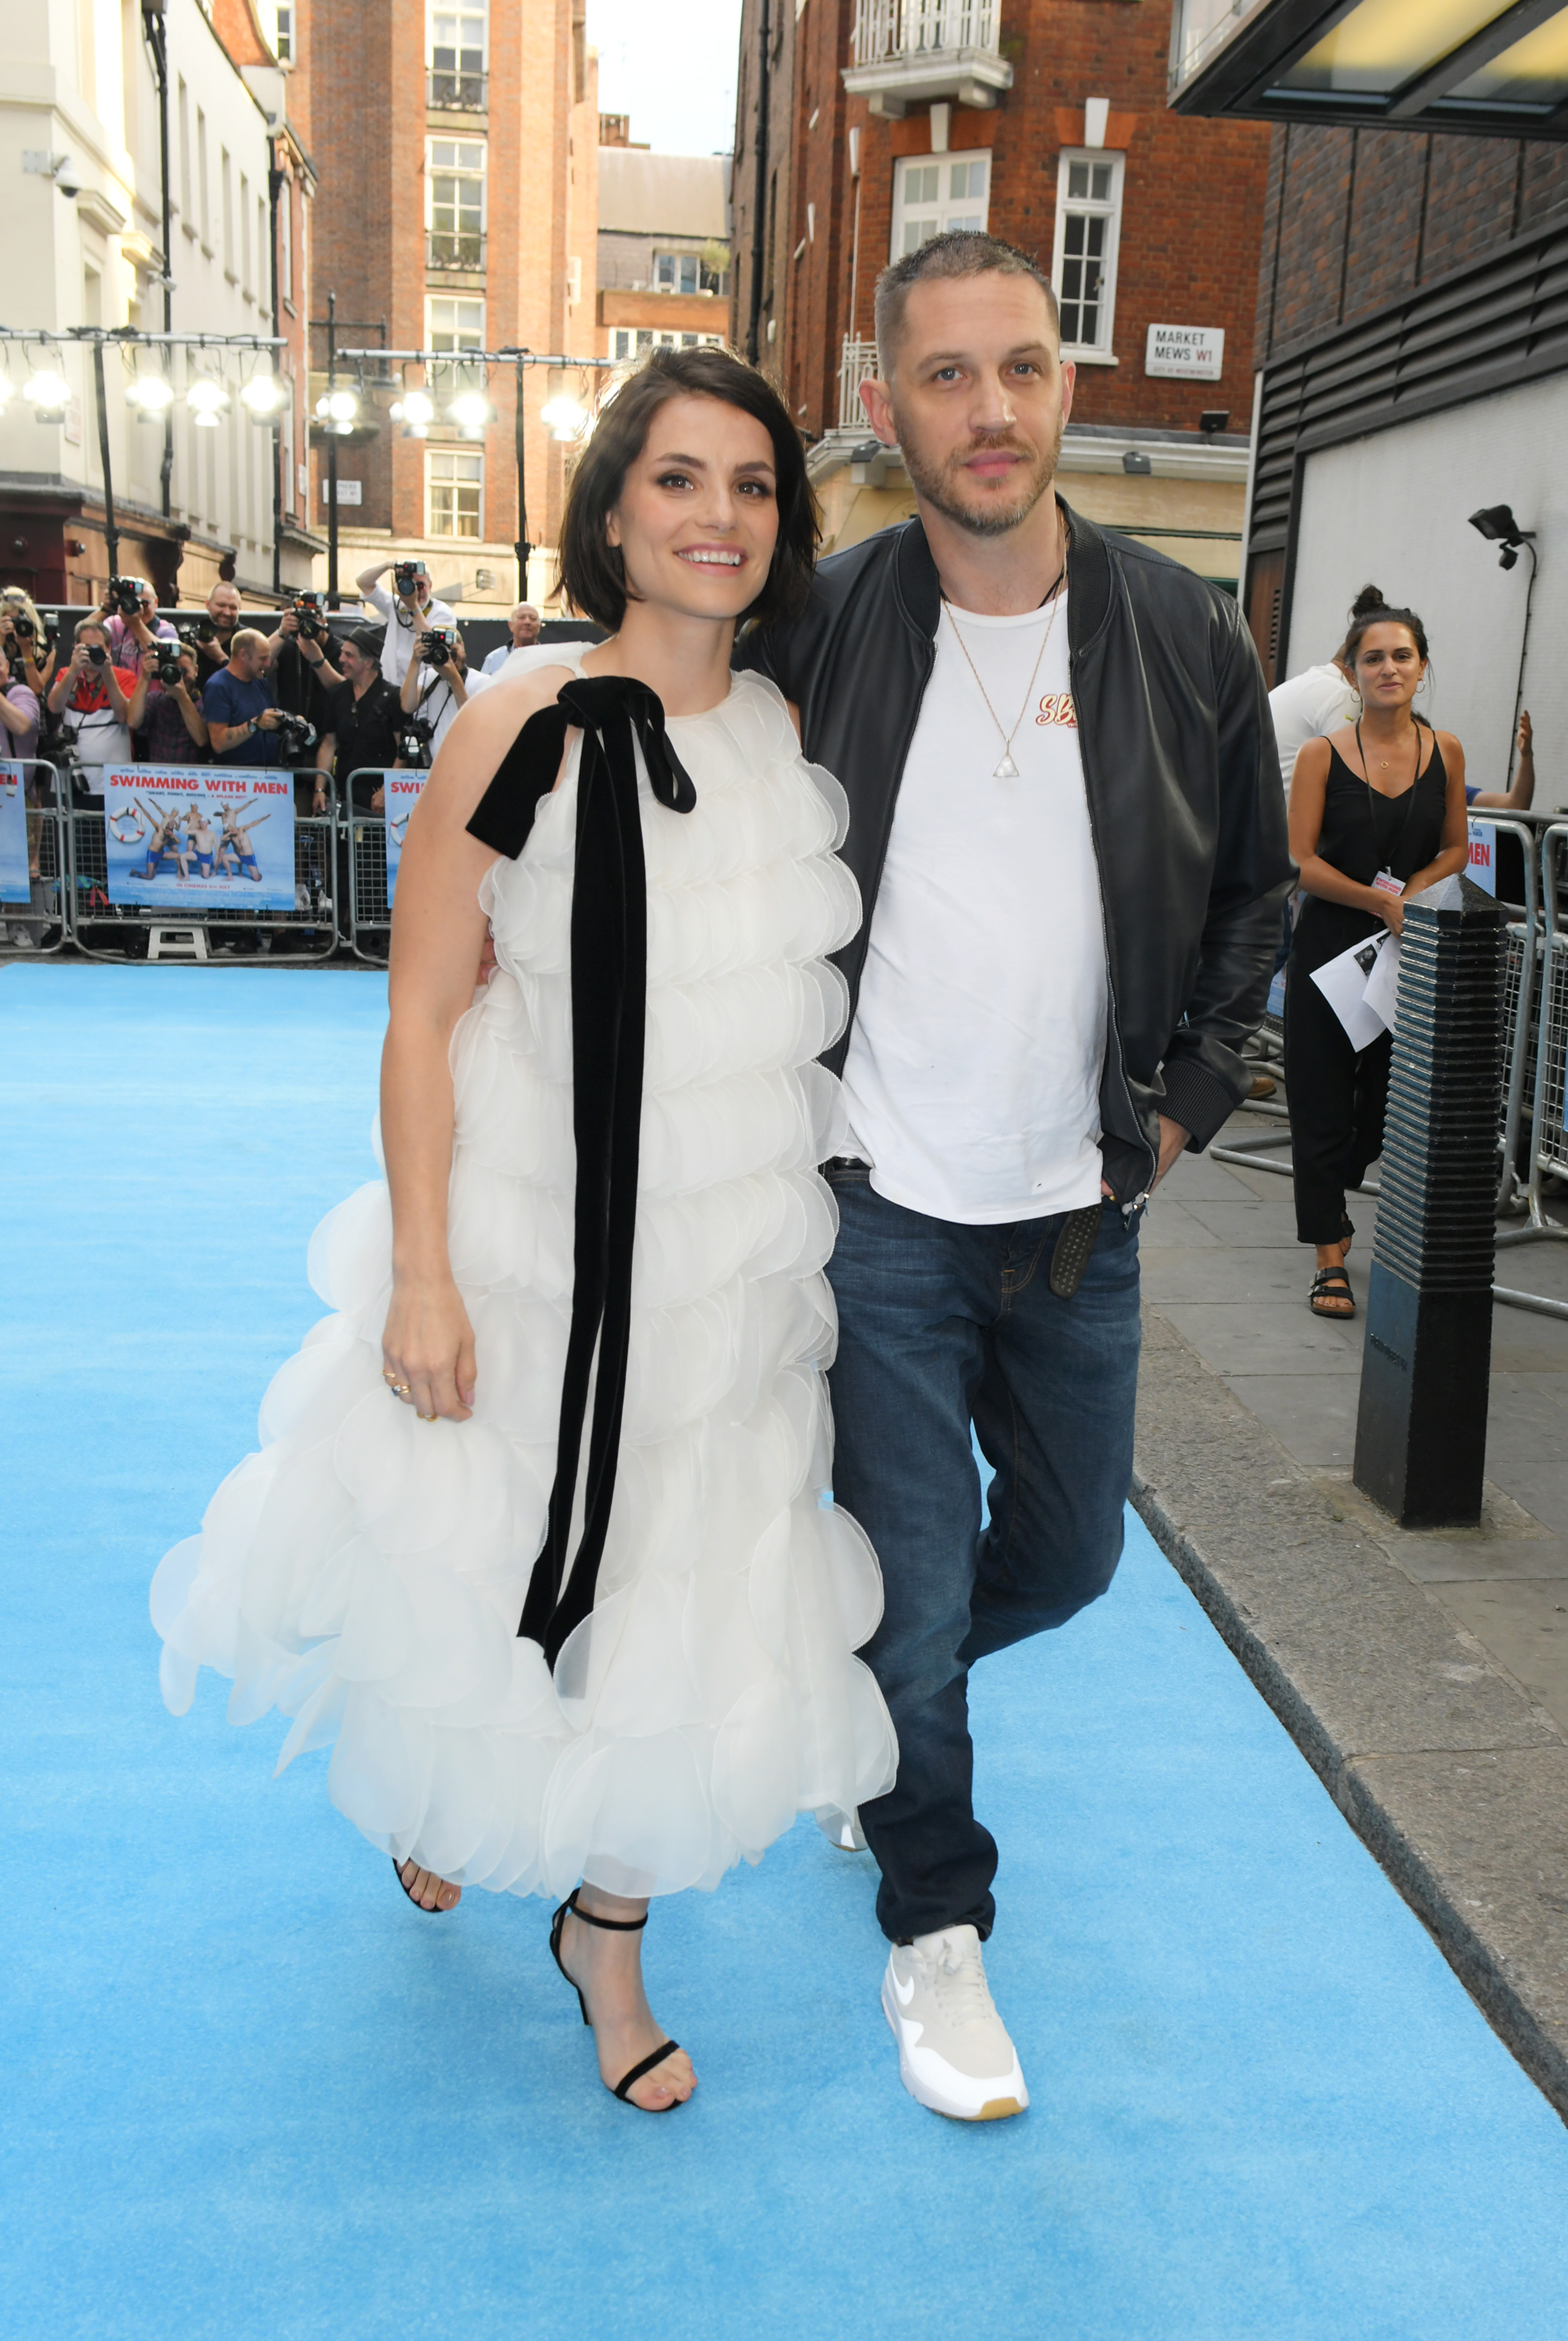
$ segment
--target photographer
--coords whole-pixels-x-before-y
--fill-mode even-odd
[[[510,642],[491,652],[482,662],[481,672],[487,678],[493,678],[504,666],[513,651],[531,648],[539,643],[541,628],[541,613],[534,604],[524,602],[514,606],[508,617]]]
[[[146,760],[161,766],[208,762],[209,732],[200,702],[197,653],[194,644],[159,641],[154,647],[144,722],[138,734],[138,742]]]
[[[104,623],[90,617],[76,624],[71,658],[55,677],[47,693],[46,705],[52,714],[67,718],[66,737],[74,741],[78,763],[90,769],[84,776],[84,786],[93,793],[102,794],[101,767],[129,767],[133,762],[132,732],[144,722],[147,692],[146,675],[112,664]]]
[[[7,659],[20,657],[24,667],[23,680],[42,702],[55,670],[59,648],[28,594],[20,587],[7,587],[0,591],[0,633],[5,637]]]
[[[37,757],[41,711],[40,695],[27,681],[28,667],[19,646],[15,616],[8,605],[0,604],[0,656],[6,660],[7,676],[0,687],[0,759],[27,763]],[[42,895],[40,860],[42,817],[35,808],[43,802],[39,772],[35,769],[25,772],[23,786],[27,842],[30,898],[34,906],[40,905]],[[13,919],[8,938],[14,948],[37,949],[42,934],[34,931],[35,921]],[[6,939],[7,929],[0,923],[0,941]]]
[[[272,642],[271,675],[279,709],[304,722],[315,739],[323,742],[332,727],[332,698],[344,679],[332,661],[332,637],[320,595],[302,591],[283,613]],[[323,773],[328,764],[323,745],[309,747],[313,791],[308,811],[318,815],[328,811]],[[299,798],[300,812],[307,811],[303,793]]]
[[[276,765],[282,759],[281,719],[272,682],[265,674],[268,644],[265,637],[256,630],[241,628],[233,633],[227,665],[204,684],[202,705],[214,762],[262,766]]]
[[[399,694],[403,716],[402,761],[410,765],[432,764],[455,717],[467,700],[488,683],[489,678],[468,675],[464,645],[455,628],[429,628],[420,635],[418,659],[411,661]]]
[[[222,581],[212,588],[202,613],[183,630],[183,637],[194,643],[198,653],[198,675],[203,686],[228,665],[234,633],[241,623],[241,597],[235,585]],[[276,636],[268,643],[268,663],[275,653]]]
[[[380,671],[381,630],[360,627],[341,644],[338,656],[342,678],[329,696],[318,762],[343,784],[356,770],[383,771],[397,763],[402,720],[399,698]],[[370,810],[381,810],[381,792],[378,786],[370,801]],[[325,811],[324,790],[318,809]]]
[[[364,601],[383,621],[386,628],[381,660],[382,673],[394,687],[401,687],[413,656],[419,630],[426,626],[456,627],[455,613],[445,603],[432,599],[430,579],[422,560],[413,560],[370,567],[359,573],[356,583]],[[378,583],[391,565],[395,591],[390,593]]]
[[[133,652],[145,653],[156,641],[177,642],[177,627],[159,615],[155,588],[141,578],[112,578],[103,601],[95,613],[104,624],[111,656],[116,665],[128,669],[134,664]]]

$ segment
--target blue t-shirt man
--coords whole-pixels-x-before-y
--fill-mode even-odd
[[[203,712],[209,725],[215,722],[230,727],[243,725],[278,703],[270,679],[242,680],[225,667],[208,681],[203,693]],[[238,766],[272,766],[280,761],[281,742],[277,732],[260,729],[213,756],[214,762]]]

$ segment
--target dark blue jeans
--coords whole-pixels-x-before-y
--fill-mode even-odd
[[[860,1810],[861,1824],[882,1872],[877,1915],[894,1941],[967,1922],[987,1937],[994,1919],[995,1840],[974,1816],[966,1678],[975,1659],[1064,1621],[1107,1589],[1120,1557],[1131,1469],[1139,1340],[1137,1234],[1107,1202],[1096,1248],[1074,1298],[1058,1300],[1047,1280],[1059,1217],[977,1228],[932,1219],[877,1196],[861,1164],[829,1169],[842,1224],[829,1270],[840,1322],[830,1385],[836,1429],[835,1497],[866,1528],[880,1559],[887,1607],[877,1634],[862,1652],[881,1687],[898,1736],[899,1767],[894,1789]],[[985,1531],[970,1424],[995,1476]]]

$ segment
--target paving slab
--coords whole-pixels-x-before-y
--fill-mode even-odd
[[[1485,1499],[1477,1528],[1408,1534],[1353,1485],[1364,1320],[1315,1320],[1305,1304],[1312,1254],[1296,1243],[1290,1180],[1186,1156],[1149,1206],[1144,1237],[1146,1322],[1135,1499],[1143,1518],[1359,1833],[1428,1927],[1484,2012],[1561,2114],[1568,2118],[1568,1323],[1498,1306],[1494,1310]],[[1568,1244],[1507,1245],[1498,1253],[1498,1282],[1556,1296],[1568,1295]],[[1361,1197],[1350,1272],[1363,1294],[1377,1206]],[[1256,1143],[1259,1121],[1237,1116],[1221,1143]]]

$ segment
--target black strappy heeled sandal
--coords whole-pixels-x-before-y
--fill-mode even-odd
[[[392,1857],[392,1865],[399,1882],[408,1898],[422,1915],[447,1915],[448,1911],[443,1909],[439,1900],[432,1906],[423,1905],[403,1878],[402,1870],[404,1864],[399,1862],[396,1857]],[[412,1857],[407,1857],[404,1861],[412,1861]],[[422,1865],[415,1864],[416,1871]],[[442,1884],[448,1884],[452,1882],[442,1880]],[[456,1908],[455,1904],[448,1908]]]
[[[615,1921],[595,1916],[580,1908],[577,1888],[571,1895],[553,1913],[550,1932],[550,1945],[553,1957],[565,1980],[577,1994],[584,2025],[591,2029],[591,2021],[581,1989],[566,1971],[560,1948],[565,1919],[569,1913],[588,1924],[607,1931],[640,1931],[648,1925],[647,1915],[636,1921]],[[612,2093],[617,2099],[646,2113],[667,2113],[683,2100],[674,2097],[669,2105],[654,2107],[638,2106],[629,2096],[630,2087],[678,2049],[680,2044],[669,2039],[629,2070],[616,2086]]]

